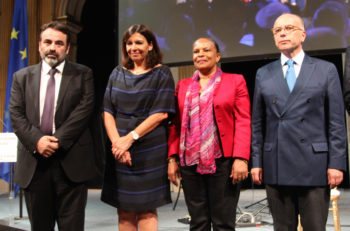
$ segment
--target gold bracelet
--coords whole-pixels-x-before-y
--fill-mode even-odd
[[[176,162],[176,159],[174,157],[170,157],[167,159],[168,163]]]
[[[244,162],[246,162],[244,163],[248,165],[248,161],[246,159],[240,158],[236,158],[243,161]]]

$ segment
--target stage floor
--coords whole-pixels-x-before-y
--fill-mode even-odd
[[[247,231],[269,231],[273,230],[271,215],[266,207],[265,190],[261,189],[255,189],[251,190],[242,190],[239,202],[239,206],[243,212],[247,212],[254,216],[254,224],[251,224],[249,215],[244,215],[236,227],[236,230]],[[89,190],[88,202],[86,210],[85,231],[111,231],[117,230],[117,220],[116,209],[100,201],[100,190]],[[10,200],[7,195],[0,195],[0,231],[7,230],[30,230],[29,219],[28,221],[25,205],[24,206],[23,218],[19,220],[19,198]],[[183,218],[188,214],[184,200],[183,193],[181,193],[175,210],[173,210],[173,204],[166,205],[158,209],[159,221],[159,231],[183,231],[188,230],[189,225],[178,222],[178,218]],[[338,204],[342,231],[350,231],[350,189],[340,189],[341,195]],[[327,231],[333,231],[333,215],[330,210],[327,225]],[[5,229],[3,225],[8,225],[10,221],[10,226],[18,229]],[[173,203],[175,200],[178,193],[172,193]],[[8,219],[13,216],[9,215],[12,214],[16,219]],[[238,213],[237,218],[242,214]],[[255,204],[247,208],[250,204]]]

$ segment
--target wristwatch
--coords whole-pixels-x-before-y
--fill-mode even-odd
[[[138,140],[139,138],[139,136],[134,130],[130,132],[134,140]]]

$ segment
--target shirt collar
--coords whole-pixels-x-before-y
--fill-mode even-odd
[[[49,72],[49,71],[53,68],[44,61],[42,63],[42,67],[43,73],[48,74]],[[59,64],[59,65],[55,67],[58,71],[59,73],[63,73],[63,69],[65,64],[65,59],[64,61]]]
[[[297,55],[292,58],[292,60],[293,60],[295,64],[300,65],[301,65],[305,56],[305,54],[303,50],[301,50]],[[281,65],[283,66],[285,65],[287,60],[289,60],[289,58],[285,56],[285,55],[281,53]]]

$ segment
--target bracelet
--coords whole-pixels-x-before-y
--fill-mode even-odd
[[[167,160],[168,163],[176,162],[176,158],[174,157],[169,157]]]
[[[244,162],[246,162],[244,163],[248,165],[248,160],[241,158],[236,158],[238,159]]]

